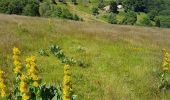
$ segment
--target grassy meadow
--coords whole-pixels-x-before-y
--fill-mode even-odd
[[[5,70],[8,74],[8,78],[13,79],[13,75],[12,73],[13,69],[12,60],[12,47],[19,47],[22,51],[22,55],[23,61],[27,56],[31,55],[35,55],[38,61],[37,63],[40,71],[40,75],[44,81],[48,83],[59,84],[63,81],[63,65],[56,57],[52,56],[40,56],[38,52],[43,48],[48,48],[50,44],[55,44],[61,47],[64,52],[68,57],[72,57],[77,60],[79,60],[88,65],[83,67],[77,66],[71,66],[72,78],[72,84],[74,92],[77,96],[77,100],[170,100],[170,90],[168,90],[164,93],[159,91],[158,86],[159,79],[160,69],[162,62],[162,49],[164,48],[170,51],[170,29],[156,28],[150,28],[133,26],[115,25],[106,24],[98,22],[80,22],[64,20],[48,19],[46,18],[30,17],[11,15],[6,15],[0,14],[0,64],[1,68]]]

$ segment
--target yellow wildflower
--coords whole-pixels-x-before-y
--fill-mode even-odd
[[[23,93],[28,93],[29,91],[29,89],[26,82],[27,78],[25,75],[22,75],[20,78],[21,82],[20,80],[20,91]]]
[[[36,60],[35,56],[31,56],[31,57],[26,58],[26,61],[27,65],[26,63],[27,69],[27,74],[31,80],[33,80],[32,86],[33,85],[34,87],[38,87],[39,86],[39,82],[38,71],[36,64]]]
[[[29,94],[25,93],[22,95],[22,100],[29,100],[30,97]]]
[[[36,81],[34,81],[33,84],[34,87],[38,87],[39,85],[40,84]]]
[[[26,84],[27,78],[25,75],[22,75],[20,78],[20,83],[19,88],[21,92],[23,95],[22,96],[22,100],[29,100],[30,96],[29,95],[29,88],[27,82]]]
[[[21,66],[20,53],[21,53],[19,49],[15,47],[13,49],[13,62],[15,66],[14,71],[15,74],[21,74],[23,67]]]
[[[70,66],[69,65],[65,65],[64,68],[64,74],[63,87],[63,100],[70,100],[70,96],[71,84],[71,79]]]
[[[13,54],[16,55],[20,55],[21,52],[20,51],[18,48],[14,47],[13,50]]]
[[[164,55],[162,67],[163,71],[168,71],[169,69],[169,60],[170,62],[169,54],[165,49],[164,51]]]
[[[4,76],[5,72],[1,70],[0,71],[0,91],[1,97],[6,97],[8,95],[7,92],[7,88],[6,84],[5,75]]]

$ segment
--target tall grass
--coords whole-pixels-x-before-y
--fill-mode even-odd
[[[166,48],[170,52],[170,33],[170,29],[156,28],[138,27],[134,26],[114,25],[105,24],[96,22],[97,23],[91,22],[80,22],[61,20],[56,20],[52,19],[53,23],[53,31],[49,31],[48,23],[48,19],[42,18],[34,18],[19,16],[11,15],[13,16],[4,15],[0,15],[0,41],[4,41],[0,45],[0,63],[3,67],[1,68],[7,70],[10,78],[13,79],[13,75],[11,73],[11,56],[10,51],[12,47],[16,46],[23,50],[23,58],[31,54],[38,56],[37,63],[40,68],[40,74],[44,80],[48,83],[52,82],[56,84],[62,82],[63,70],[62,64],[56,58],[51,56],[47,57],[39,56],[38,52],[41,48],[45,48],[52,44],[56,44],[60,46],[64,50],[65,54],[76,59],[80,59],[89,65],[88,67],[84,68],[78,66],[72,67],[72,71],[73,87],[77,95],[77,99],[82,100],[93,100],[132,99],[136,100],[137,99],[165,99],[170,97],[169,90],[164,94],[158,91],[157,83],[159,80],[159,66],[161,66],[161,52],[162,48]],[[22,28],[29,31],[19,31],[18,24],[22,22]]]

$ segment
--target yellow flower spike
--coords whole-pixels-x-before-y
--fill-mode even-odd
[[[164,51],[164,56],[163,60],[162,69],[164,71],[168,71],[169,70],[169,66],[170,60],[169,54],[164,48],[163,53]]]
[[[33,84],[34,87],[38,87],[39,85],[38,81],[34,81]]]
[[[29,100],[30,97],[29,92],[29,88],[27,83],[26,82],[28,78],[24,75],[23,74],[20,78],[20,83],[19,88],[21,92],[23,95],[22,96],[22,100]]]
[[[33,81],[32,85],[35,87],[38,87],[39,85],[38,81],[39,81],[38,73],[38,69],[36,65],[36,60],[35,56],[31,56],[27,58],[26,61],[27,65],[26,63],[27,69],[27,74],[32,81]]]
[[[13,54],[16,55],[20,55],[21,52],[20,51],[18,48],[14,47],[13,50]]]
[[[15,65],[14,72],[16,74],[21,74],[23,67],[21,65],[20,55],[21,53],[19,49],[15,47],[13,49],[13,64]]]
[[[24,93],[22,97],[22,100],[29,100],[30,96],[28,95],[30,94]]]
[[[70,66],[69,65],[65,65],[64,68],[64,74],[63,87],[63,100],[70,100],[70,96],[71,84],[71,77]]]
[[[5,76],[5,72],[1,70],[0,71],[0,93],[1,97],[6,97],[8,95],[7,92],[6,80],[4,79],[6,79]]]

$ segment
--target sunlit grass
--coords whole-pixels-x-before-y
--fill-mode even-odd
[[[37,56],[37,63],[40,70],[40,75],[46,83],[51,83],[58,84],[62,82],[63,77],[63,65],[58,59],[53,56],[45,57],[47,56],[40,56],[38,53],[41,48],[48,48],[48,46],[52,44],[56,44],[60,46],[66,55],[82,61],[89,65],[84,68],[77,66],[71,66],[73,85],[74,90],[78,100],[110,100],[114,99],[118,100],[123,99],[134,99],[132,100],[141,99],[162,99],[170,97],[169,90],[165,94],[158,92],[158,86],[157,82],[159,81],[159,69],[161,65],[161,50],[165,48],[170,51],[170,33],[170,29],[150,28],[130,26],[121,26],[97,23],[75,22],[74,21],[56,20],[52,19],[52,23],[53,27],[52,32],[49,28],[48,19],[42,18],[34,18],[18,16],[0,15],[0,62],[1,68],[8,72],[8,77],[12,78],[11,72],[13,68],[12,63],[11,57],[12,57],[11,53],[14,46],[19,47],[23,52],[22,58],[26,58],[30,54]]]

